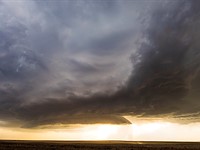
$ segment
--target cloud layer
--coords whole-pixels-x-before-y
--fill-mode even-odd
[[[199,97],[199,66],[200,46],[198,41],[200,33],[198,33],[200,14],[198,1],[147,1],[64,1],[60,2],[52,1],[22,1],[14,2],[0,1],[0,83],[0,120],[8,122],[8,124],[19,125],[23,127],[33,127],[41,125],[61,123],[68,124],[81,123],[85,124],[96,123],[112,123],[116,124],[131,123],[122,116],[132,115],[149,116],[169,115],[175,118],[184,118],[189,121],[198,121],[200,108]]]

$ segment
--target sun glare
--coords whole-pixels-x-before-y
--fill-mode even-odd
[[[117,133],[119,128],[119,126],[117,125],[113,125],[103,124],[105,125],[101,124],[103,125],[95,125],[84,128],[83,136],[84,136],[86,140],[107,140],[113,137],[112,136],[112,135]]]
[[[117,130],[115,126],[111,125],[100,125],[97,129],[97,131],[96,129],[98,139],[107,139],[109,136],[110,135],[116,132]]]

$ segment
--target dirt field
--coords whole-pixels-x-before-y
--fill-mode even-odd
[[[78,150],[76,149],[83,150],[96,150],[94,149],[101,150],[200,150],[200,143],[194,142],[142,142],[116,141],[65,141],[11,141],[1,140],[0,143],[0,150]]]

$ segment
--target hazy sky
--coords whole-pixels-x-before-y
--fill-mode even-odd
[[[83,126],[95,130],[96,124],[113,124],[128,128],[134,126],[134,122],[129,117],[144,119],[148,118],[151,120],[141,124],[148,124],[154,118],[163,120],[173,126],[170,130],[183,126],[180,130],[191,129],[193,134],[189,137],[196,137],[195,133],[200,133],[198,129],[200,121],[200,46],[199,42],[200,34],[200,1],[196,0],[103,0],[65,0],[59,1],[53,0],[49,1],[39,0],[0,0],[0,130],[5,133],[1,138],[7,137],[16,128],[28,133],[38,130],[61,126],[65,126],[66,129],[79,126]],[[116,138],[124,138],[116,134]],[[135,140],[132,136],[128,140]],[[194,140],[199,138],[187,138]],[[77,134],[75,139],[80,138]]]

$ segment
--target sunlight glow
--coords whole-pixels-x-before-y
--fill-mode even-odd
[[[140,135],[145,133],[146,134],[150,134],[155,132],[161,129],[163,129],[167,127],[169,127],[170,123],[164,122],[151,122],[153,123],[138,124],[132,124],[132,131],[134,135]]]
[[[100,139],[107,139],[109,135],[116,132],[117,130],[114,126],[108,125],[102,125],[98,127],[96,133],[97,131],[97,137]]]
[[[84,127],[84,131],[82,135],[83,135],[86,140],[107,140],[111,138],[112,136],[112,134],[114,134],[118,132],[118,130],[119,126],[115,125],[111,125],[105,124],[107,125],[97,125],[89,126],[85,128]]]
[[[106,124],[86,125],[56,126],[40,129],[29,129],[0,127],[0,139],[8,139],[12,140],[16,139],[25,140],[116,140],[139,141],[199,141],[200,137],[200,123],[182,124],[169,122],[158,120],[131,120],[132,124],[128,125],[114,125]]]

